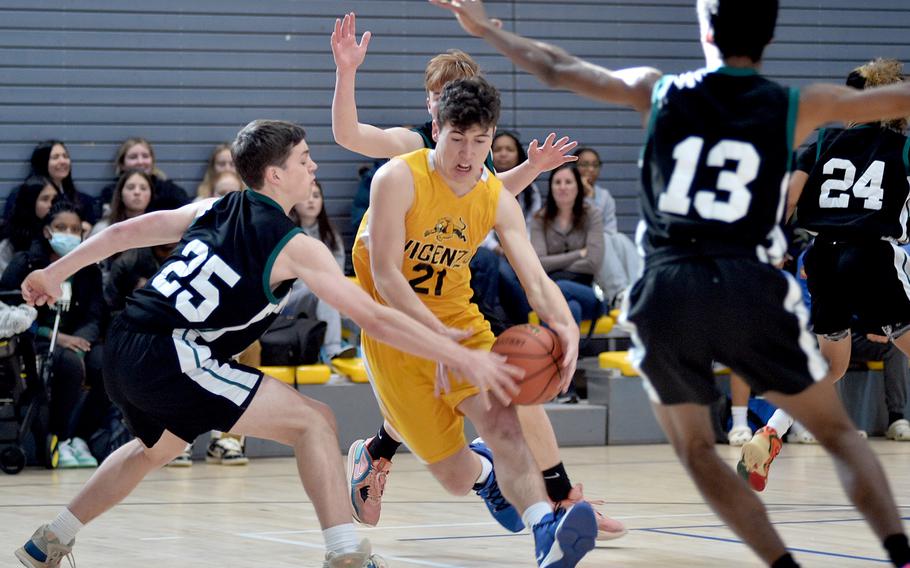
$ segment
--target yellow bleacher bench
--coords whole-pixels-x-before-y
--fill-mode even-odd
[[[295,367],[295,373],[298,384],[323,384],[329,381],[331,374],[331,370],[327,365],[321,364],[314,364],[312,365],[303,365]]]
[[[332,365],[338,373],[348,376],[352,382],[359,383],[364,383],[368,382],[367,374],[362,358],[337,358],[332,360]]]
[[[615,323],[614,319],[609,316],[602,316],[597,321],[594,330],[594,334],[599,335],[606,335],[611,331]],[[581,335],[587,335],[590,329],[591,321],[585,320],[581,322],[579,327]],[[535,325],[540,325],[540,320],[536,312],[530,312],[528,318],[528,323]]]
[[[259,368],[264,374],[269,375],[287,384],[294,384],[295,371],[295,367],[291,366],[260,366]]]
[[[883,371],[883,361],[868,361],[867,364],[867,368],[870,370],[876,370]]]
[[[634,368],[628,358],[628,351],[609,351],[600,353],[598,357],[599,367],[603,369],[618,369],[623,376],[638,376],[638,372]]]

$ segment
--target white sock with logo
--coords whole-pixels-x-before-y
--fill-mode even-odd
[[[781,409],[777,409],[767,423],[767,426],[773,428],[777,433],[779,437],[782,437],[790,428],[793,424],[794,420],[791,416]]]

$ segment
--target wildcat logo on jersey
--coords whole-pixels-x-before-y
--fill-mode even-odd
[[[435,235],[438,242],[443,242],[451,239],[455,237],[459,238],[463,242],[468,242],[465,234],[467,226],[460,216],[457,223],[453,222],[452,217],[443,217],[438,220],[433,228],[425,231],[423,236]]]

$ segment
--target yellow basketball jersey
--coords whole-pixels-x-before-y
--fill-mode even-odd
[[[469,265],[474,253],[494,225],[502,183],[485,168],[480,180],[470,192],[460,198],[448,187],[434,168],[434,150],[422,149],[397,157],[409,165],[414,181],[414,200],[405,217],[405,242],[402,266],[404,276],[423,303],[445,324],[452,327],[477,329],[485,324],[479,310],[470,301],[473,294],[470,284],[471,275]],[[370,269],[368,223],[369,209],[364,216],[358,231],[352,254],[353,265],[360,283],[375,300],[383,302],[375,288]]]

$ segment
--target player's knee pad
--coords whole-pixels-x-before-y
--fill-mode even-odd
[[[850,329],[846,329],[837,332],[825,334],[822,335],[823,338],[829,341],[834,342],[840,341],[850,336]]]
[[[891,325],[883,326],[882,329],[892,342],[898,339],[909,331],[910,331],[910,323],[899,323]]]

